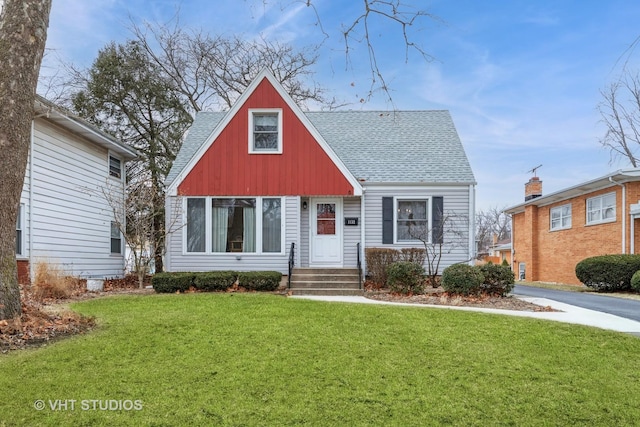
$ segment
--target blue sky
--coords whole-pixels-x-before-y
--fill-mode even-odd
[[[425,19],[415,27],[414,39],[436,59],[426,63],[419,55],[410,52],[406,62],[401,35],[390,22],[377,23],[372,31],[381,70],[391,87],[394,106],[402,110],[446,109],[450,111],[468,155],[477,180],[477,209],[511,206],[523,201],[523,186],[532,174],[526,172],[542,163],[538,172],[545,194],[601,176],[628,165],[625,161],[613,160],[597,140],[605,133],[596,107],[602,98],[599,92],[618,77],[623,63],[632,68],[639,66],[640,50],[629,52],[629,47],[640,34],[640,2],[633,0],[405,0],[406,4],[428,11],[441,20]],[[202,29],[211,33],[240,34],[250,39],[259,36],[303,46],[319,43],[323,38],[314,13],[299,0],[264,1],[260,0],[153,0],[54,0],[47,44],[48,50],[43,73],[55,72],[52,59],[55,55],[82,66],[89,66],[100,48],[111,40],[124,41],[129,35],[125,27],[130,20],[167,22],[180,8],[180,26],[187,28]],[[363,45],[352,44],[351,67],[345,64],[344,48],[339,31],[342,25],[352,21],[363,5],[360,0],[314,0],[324,31],[330,35],[319,50],[320,59],[314,69],[316,81],[334,95],[351,103],[346,109],[393,109],[382,93],[363,103],[357,101],[367,94],[369,73]]]

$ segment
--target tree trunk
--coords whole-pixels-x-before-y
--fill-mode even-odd
[[[0,56],[2,63],[0,70],[0,179],[0,249],[0,319],[12,318],[21,315],[21,308],[15,252],[17,215],[28,157],[36,87],[45,44],[51,4],[51,0],[5,0],[0,17]]]

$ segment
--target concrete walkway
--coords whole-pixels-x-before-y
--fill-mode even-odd
[[[523,300],[541,306],[550,306],[560,312],[535,312],[469,307],[415,304],[381,301],[366,298],[362,296],[316,296],[294,295],[289,298],[295,298],[334,302],[381,304],[462,310],[535,318],[589,326],[615,331],[633,334],[640,337],[640,322],[605,313],[578,307],[544,298],[524,297],[517,297]]]

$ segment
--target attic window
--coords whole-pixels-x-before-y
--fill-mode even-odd
[[[122,163],[120,159],[111,155],[109,155],[109,176],[119,179],[122,177]]]
[[[280,109],[268,109],[266,110],[249,110],[249,153],[258,154],[282,154],[282,113]]]

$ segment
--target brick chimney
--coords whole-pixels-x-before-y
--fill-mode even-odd
[[[525,185],[525,202],[533,199],[542,196],[542,181],[536,176],[530,178],[530,179]]]

